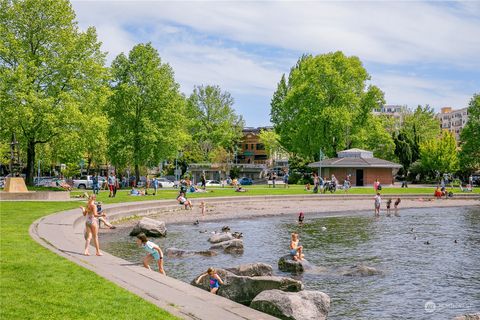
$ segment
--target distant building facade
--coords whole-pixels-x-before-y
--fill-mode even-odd
[[[372,185],[377,178],[381,184],[388,185],[394,183],[394,176],[402,166],[396,163],[374,157],[372,152],[359,149],[349,149],[337,153],[337,158],[329,158],[322,161],[311,163],[308,167],[317,168],[320,172],[321,176],[330,180],[332,173],[342,185],[347,176],[350,176],[350,181],[353,186],[361,186]]]
[[[373,112],[374,115],[383,115],[390,116],[400,121],[400,122],[404,120],[403,119],[404,114],[408,112],[408,110],[407,106],[399,105],[385,105],[381,107],[374,109]]]
[[[189,164],[189,169],[195,181],[199,181],[200,177],[204,172],[206,179],[215,180],[225,179],[229,174],[230,168],[237,167],[240,172],[240,177],[247,177],[254,180],[263,179],[270,168],[274,166],[279,166],[284,167],[288,166],[288,158],[283,155],[274,155],[273,158],[269,158],[264,145],[260,141],[259,135],[262,130],[273,130],[273,127],[268,126],[264,127],[245,127],[243,130],[243,136],[237,147],[237,151],[230,163],[221,163],[217,164],[211,163],[195,163]]]
[[[443,130],[447,130],[453,133],[457,141],[460,139],[460,132],[465,126],[468,120],[468,108],[466,107],[458,110],[454,110],[450,107],[441,108],[441,112],[437,114],[437,117],[440,121],[440,125]]]

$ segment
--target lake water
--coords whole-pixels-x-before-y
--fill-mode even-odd
[[[293,276],[277,270],[278,257],[288,253],[290,232],[298,231],[307,259],[311,264],[325,267],[328,271],[320,273],[308,273],[293,277],[303,281],[306,289],[324,291],[332,300],[329,319],[451,319],[457,315],[480,311],[480,207],[464,208],[451,208],[405,209],[399,212],[400,216],[374,218],[370,212],[352,216],[341,216],[307,215],[303,228],[296,223],[296,216],[284,216],[250,219],[229,220],[201,223],[198,227],[191,224],[169,224],[167,238],[153,239],[164,250],[170,247],[193,250],[204,250],[209,248],[208,238],[212,230],[219,230],[226,224],[234,231],[243,232],[245,248],[243,255],[220,254],[214,257],[193,256],[185,258],[165,259],[165,270],[169,276],[188,282],[209,267],[232,267],[243,263],[264,262],[273,266],[277,275]],[[134,238],[127,235],[130,229],[120,228],[117,232],[100,235],[103,250],[132,262],[140,262],[146,252],[136,247]],[[348,277],[340,275],[339,269],[357,264],[362,263],[386,272],[384,276],[358,277]],[[208,229],[208,233],[198,232]]]

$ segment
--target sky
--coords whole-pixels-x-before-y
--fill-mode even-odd
[[[135,44],[150,42],[159,52],[162,61],[171,65],[183,93],[188,96],[196,85],[217,85],[231,93],[235,100],[234,109],[244,117],[247,126],[259,126],[270,125],[270,100],[283,73],[287,74],[300,56],[305,53],[315,55],[341,50],[348,56],[356,56],[360,58],[371,77],[370,83],[379,87],[385,94],[386,103],[412,106],[428,104],[437,110],[446,106],[457,108],[466,107],[473,94],[480,91],[480,1],[278,1],[148,1],[72,0],[80,28],[95,27],[109,63],[121,52],[127,53]]]

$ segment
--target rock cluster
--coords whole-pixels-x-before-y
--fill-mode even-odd
[[[130,236],[135,236],[141,233],[145,233],[146,236],[153,237],[165,237],[167,232],[166,225],[165,227],[165,222],[156,220],[149,218],[144,217],[136,224],[130,233]]]

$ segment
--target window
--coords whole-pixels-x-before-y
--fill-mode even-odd
[[[260,144],[256,144],[256,149],[259,150],[265,150],[265,148],[264,144],[258,143]]]
[[[251,144],[251,150],[254,150],[254,144]]]
[[[245,145],[245,150],[248,150],[248,146],[250,145],[246,144]]]

